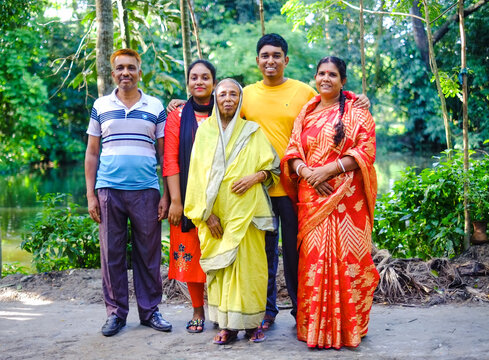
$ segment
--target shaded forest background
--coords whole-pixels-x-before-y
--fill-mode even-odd
[[[95,0],[80,0],[38,1],[1,1],[0,10],[0,109],[3,118],[0,124],[0,172],[12,172],[24,167],[40,164],[58,165],[82,160],[86,141],[85,134],[90,110],[97,93],[95,57],[96,35]],[[372,112],[376,120],[379,146],[387,150],[442,150],[445,146],[445,137],[439,101],[425,53],[427,44],[412,18],[400,16],[396,17],[365,13],[365,40],[367,83],[367,93],[372,103]],[[362,92],[358,12],[341,2],[320,6],[322,2],[312,2],[316,8],[301,10],[307,2],[273,0],[264,2],[266,32],[281,33],[289,43],[290,62],[285,75],[312,84],[315,68],[319,59],[328,54],[344,58],[348,64],[348,89],[358,93]],[[178,1],[154,0],[144,1],[118,0],[113,2],[114,34],[114,48],[122,47],[123,35],[117,7],[121,2],[127,11],[131,46],[143,54],[143,90],[158,97],[166,104],[173,97],[186,98],[185,90],[179,5]],[[216,65],[219,77],[234,77],[245,85],[262,79],[255,61],[255,45],[261,34],[258,0],[219,1],[192,0],[192,4],[198,26],[203,55]],[[489,21],[487,0],[465,2],[465,8],[477,8],[466,17],[470,145],[479,149],[489,137]],[[453,0],[430,2],[436,56],[447,102],[455,147],[462,145],[462,104],[460,100],[460,50],[458,24],[453,18],[456,11]],[[366,0],[364,8],[387,11],[395,7],[396,3]],[[423,9],[410,2],[404,8],[406,13]],[[197,59],[196,39],[192,36],[192,58]]]

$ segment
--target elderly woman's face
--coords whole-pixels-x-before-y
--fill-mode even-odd
[[[240,94],[240,90],[238,86],[234,83],[230,81],[221,82],[216,90],[216,95],[217,103],[220,114],[222,118],[230,120],[234,115],[236,111],[239,104]]]

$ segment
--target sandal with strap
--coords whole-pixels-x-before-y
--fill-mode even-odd
[[[245,335],[249,340],[250,341],[256,343],[262,342],[266,339],[266,335],[265,334],[261,328],[256,328],[254,329],[250,329],[246,330],[246,335]]]
[[[222,329],[216,336],[216,337],[219,336],[220,340],[216,340],[214,337],[213,343],[219,345],[225,345],[230,343],[236,340],[238,335],[238,331],[234,331]],[[221,340],[224,338],[225,336],[225,340]]]
[[[265,316],[261,324],[261,329],[266,330],[267,330],[274,324],[275,318],[270,316]]]
[[[199,333],[203,332],[205,324],[205,320],[203,319],[193,319],[187,322],[186,328],[189,333]],[[190,329],[190,327],[195,327],[195,329]],[[200,327],[200,329],[197,328]]]

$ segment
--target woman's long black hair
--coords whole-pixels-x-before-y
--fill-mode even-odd
[[[338,122],[335,126],[335,131],[334,142],[337,147],[344,137],[345,137],[344,126],[342,119],[344,113],[345,103],[346,98],[343,92],[343,87],[340,92],[339,103],[339,109],[340,113],[339,117]],[[337,57],[333,56],[329,56],[321,59],[317,65],[316,74],[317,75],[320,66],[325,63],[333,63],[337,67],[341,80],[346,79],[346,63],[341,59]]]

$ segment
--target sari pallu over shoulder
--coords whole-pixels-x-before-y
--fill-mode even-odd
[[[330,152],[321,154],[318,148],[314,154],[306,153],[306,146],[302,138],[303,132],[314,126],[318,128],[319,133],[323,139],[329,136],[332,142],[331,130],[338,119],[338,106],[333,106],[318,113],[319,119],[309,117],[321,99],[319,95],[306,104],[296,119],[290,141],[284,157],[281,162],[281,180],[286,191],[290,198],[297,203],[299,214],[299,223],[298,246],[305,235],[321,222],[334,210],[345,195],[350,192],[353,178],[355,172],[360,172],[363,180],[369,213],[370,226],[373,226],[373,215],[377,191],[377,183],[375,169],[373,165],[375,158],[375,124],[370,114],[367,110],[352,108],[353,101],[347,100],[345,104],[345,111],[342,119],[345,130],[345,137],[337,147],[332,147]],[[316,191],[289,169],[288,160],[298,158],[304,161],[306,165],[312,168],[325,165],[347,155],[354,157],[360,169],[341,174],[329,181],[335,191],[328,197],[319,196]],[[308,193],[307,202],[300,202],[298,196],[298,186]],[[325,124],[329,121],[329,129]],[[323,122],[319,121],[324,117]]]

